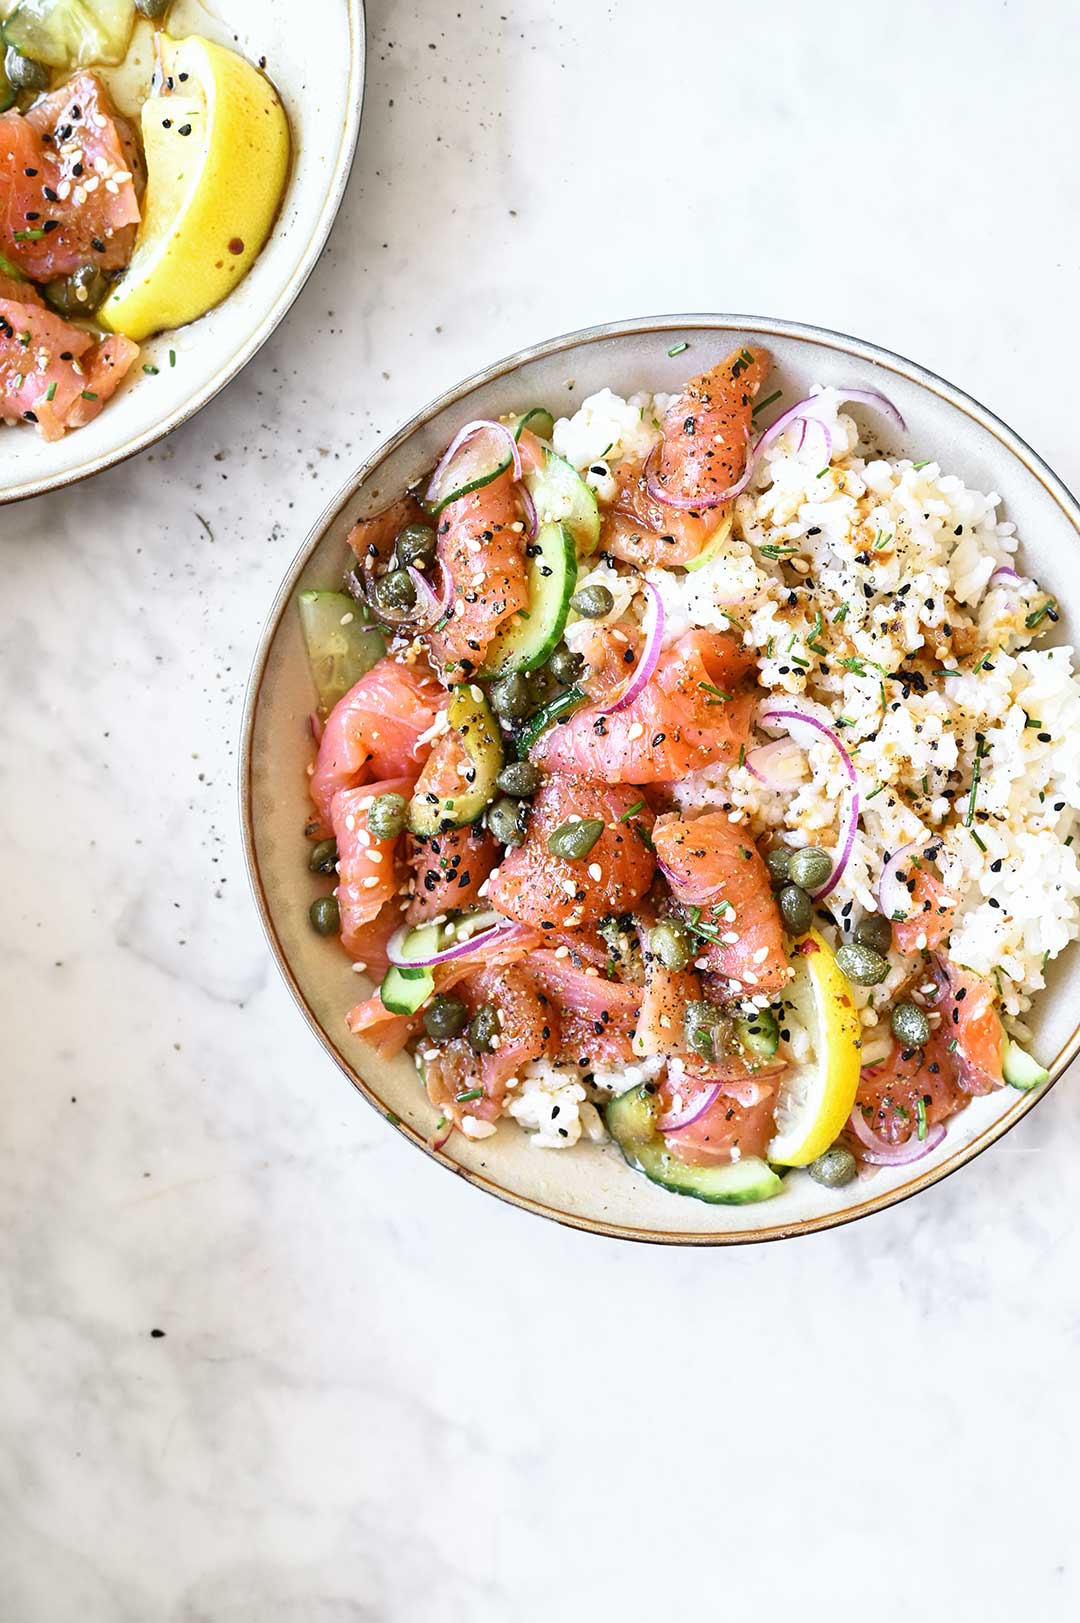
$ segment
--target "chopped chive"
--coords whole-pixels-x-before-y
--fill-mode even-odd
[[[619,821],[624,824],[630,821],[630,819],[643,809],[646,802],[642,799],[635,803],[620,817]]]
[[[950,1053],[955,1052],[959,1045],[957,1038],[952,1038],[947,1046]]]
[[[819,479],[823,477],[830,471],[829,466],[827,466],[821,470],[817,473],[815,477]]]
[[[924,774],[921,781],[922,785],[923,794],[927,796],[929,795],[929,786],[928,775]]]
[[[721,614],[726,621],[740,630],[744,630],[745,628],[742,621],[725,610],[720,610]]]
[[[740,768],[745,765],[746,752],[745,743],[740,744],[738,763],[737,763]]]
[[[81,398],[90,401],[96,401],[99,397],[94,391],[83,390],[81,393]]]
[[[796,666],[804,670],[809,669],[809,662],[800,658],[797,656],[791,655],[791,663]]]
[[[847,616],[850,605],[847,603],[842,604],[833,617],[832,623],[841,623]]]
[[[970,827],[973,821],[977,793],[981,772],[981,762],[985,752],[985,739],[980,735],[976,735],[976,750],[973,768],[973,773],[967,809],[964,821],[966,826]]]
[[[917,1137],[919,1141],[925,1140],[927,1133],[927,1123],[925,1099],[920,1096],[916,1101]]]
[[[1050,957],[1050,952],[1048,948],[1044,953],[1042,957],[1041,966],[1042,971],[1045,971],[1048,962]]]
[[[687,350],[689,346],[686,341],[682,341],[673,345],[667,352],[669,357],[673,358]]]
[[[1024,724],[1026,729],[1033,729],[1037,730],[1043,728],[1043,721],[1035,718],[1027,717]]]
[[[978,662],[973,669],[973,674],[978,674],[985,666],[990,656],[989,650],[983,654]]]
[[[143,365],[142,370],[149,375],[159,375],[159,369],[153,365],[148,363]]]
[[[970,828],[969,833],[980,850],[986,852],[987,848],[984,842],[974,828]]]
[[[484,1096],[483,1089],[479,1087],[477,1087],[455,1094],[455,1102],[460,1103],[471,1102]]]
[[[770,544],[759,548],[762,555],[770,560],[777,561],[781,560],[785,557],[794,555],[799,552],[799,548],[794,546],[782,546]]]
[[[760,401],[752,410],[751,416],[755,417],[763,410],[781,398],[782,391],[779,388],[766,398]]]
[[[874,798],[883,791],[886,785],[880,783],[872,792],[865,797],[866,802]]]
[[[920,471],[930,464],[931,459],[926,459],[924,460],[913,464],[913,471]]]
[[[633,832],[646,849],[650,852],[655,852],[655,846],[647,829],[639,822],[636,819],[630,826]]]
[[[732,695],[707,682],[699,682],[697,685],[698,688],[716,696],[716,702],[726,702],[731,700]]]
[[[855,656],[848,656],[840,659],[839,662],[842,666],[856,674],[865,675],[865,666],[862,660]]]
[[[1035,629],[1046,616],[1055,622],[1058,618],[1056,597],[1049,597],[1042,607],[1026,616],[1025,624],[1028,629]]]
[[[41,240],[45,235],[44,229],[34,228],[33,229],[15,230],[13,233],[14,240],[20,242]]]
[[[54,398],[56,393],[57,385],[55,381],[50,383],[50,384],[46,392],[45,400],[51,402]]]
[[[169,351],[169,363],[170,367],[175,367],[176,363],[176,354],[175,350],[171,349]]]

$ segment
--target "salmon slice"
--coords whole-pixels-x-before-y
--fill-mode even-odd
[[[559,1012],[562,1035],[560,1058],[565,1063],[586,1068],[630,1063],[633,1057],[632,1043],[641,995],[641,987],[613,981],[591,965],[583,969],[574,966],[569,957],[558,957],[556,951],[544,950],[531,953],[529,960],[530,969]]]
[[[948,1048],[949,1039],[942,1027],[921,1050],[909,1050],[894,1042],[889,1058],[881,1064],[862,1070],[856,1102],[869,1128],[888,1144],[902,1144],[918,1131],[918,1102],[922,1100],[928,1126],[944,1121],[966,1106],[969,1096],[959,1085],[956,1063]],[[853,1138],[853,1147],[858,1154],[859,1141]]]
[[[935,979],[939,987],[935,1006],[943,1014],[939,1032],[950,1045],[956,1068],[958,1086],[967,1094],[984,1095],[1003,1085],[1003,1058],[1005,1035],[995,1004],[995,989],[990,982],[939,957],[935,963]]]
[[[33,280],[43,282],[69,274],[88,263],[105,272],[125,266],[131,257],[140,215],[138,192],[142,185],[141,159],[131,127],[115,111],[99,78],[84,70],[36,102],[25,115],[13,111],[0,116],[0,253]]]
[[[635,1054],[646,1057],[680,1055],[690,1057],[685,1035],[685,1016],[688,1005],[702,999],[701,978],[694,969],[672,970],[665,967],[648,946],[648,930],[655,922],[655,912],[650,908],[643,914],[639,913],[637,922],[644,970],[644,983],[633,1046]]]
[[[577,929],[609,915],[627,912],[647,892],[656,864],[640,833],[624,821],[640,802],[630,788],[585,777],[556,775],[548,779],[532,802],[524,844],[508,850],[489,888],[490,904],[508,917],[544,930]],[[571,861],[552,854],[548,846],[549,836],[573,817],[601,820],[604,830],[586,857]],[[652,819],[646,808],[632,820],[646,833]]]
[[[600,542],[601,550],[642,570],[684,565],[702,552],[726,516],[727,506],[698,512],[682,510],[660,502],[649,493],[643,463],[637,459],[628,459],[614,469],[617,491],[614,503],[603,512]]]
[[[717,811],[685,822],[676,814],[665,814],[656,821],[653,836],[657,857],[674,897],[701,936],[699,957],[710,974],[725,978],[729,997],[760,993],[773,998],[791,979],[780,915],[765,864],[749,836]]]
[[[448,682],[460,681],[475,673],[483,665],[485,653],[506,620],[528,605],[524,524],[511,469],[474,493],[448,504],[441,514],[438,529],[438,557],[452,582],[454,601],[446,627],[428,634],[430,654]]]
[[[427,758],[429,746],[419,741],[431,728],[446,696],[428,669],[409,665],[384,655],[337,704],[326,721],[310,786],[311,795],[325,826],[329,826],[331,800],[338,791],[374,781],[415,775]]]
[[[912,954],[925,949],[933,951],[947,939],[951,930],[957,904],[955,899],[937,877],[925,866],[926,858],[916,858],[898,875],[910,893],[910,915],[906,920],[893,922],[893,941],[898,950],[905,954]]]
[[[411,892],[405,916],[408,924],[417,924],[436,917],[469,910],[480,901],[480,891],[495,865],[500,848],[492,835],[475,824],[429,837],[407,835],[407,865],[411,875]]]
[[[422,1031],[422,1019],[420,1015],[402,1016],[388,1011],[377,993],[350,1010],[346,1017],[346,1024],[353,1035],[360,1036],[381,1058],[390,1059],[399,1054],[410,1040]]]
[[[347,543],[361,563],[371,570],[378,564],[385,564],[390,559],[397,536],[406,525],[413,523],[430,525],[430,518],[414,497],[407,494],[373,517],[357,521],[347,535]]]
[[[137,358],[139,347],[123,336],[99,340],[47,309],[31,284],[0,275],[0,415],[6,423],[31,422],[47,442],[60,439],[67,430],[84,426],[96,417]]]
[[[724,1085],[712,1105],[687,1126],[663,1134],[665,1145],[676,1158],[688,1165],[706,1165],[729,1162],[751,1156],[763,1156],[774,1131],[775,1092],[763,1083],[752,1083],[753,1102],[743,1102],[738,1085],[726,1092]],[[687,1083],[685,1079],[672,1082],[665,1079],[658,1092],[663,1110],[670,1109],[677,1096],[685,1103]]]
[[[521,965],[482,968],[459,983],[457,991],[472,1016],[483,1004],[493,1006],[499,1017],[501,1035],[493,1053],[475,1056],[464,1037],[439,1045],[437,1052],[425,1059],[427,1091],[432,1103],[457,1124],[465,1114],[492,1122],[501,1117],[508,1085],[532,1061],[556,1055],[559,1045],[559,1023],[556,1009],[540,990],[534,977]],[[464,1099],[458,1096],[480,1088],[480,1098]]]
[[[755,695],[745,681],[754,663],[733,638],[725,634],[694,629],[661,655],[656,671],[641,693],[625,709],[605,715],[594,704],[584,707],[543,734],[531,751],[532,758],[550,770],[585,773],[612,783],[673,782],[706,765],[735,760],[748,741]]]
[[[398,778],[340,791],[332,798],[330,822],[337,843],[339,882],[335,892],[339,903],[342,942],[350,954],[366,962],[361,951],[363,929],[378,917],[383,906],[396,896],[401,882],[401,834],[389,840],[379,840],[369,832],[368,811],[377,794],[392,793],[407,797],[412,793],[413,779]],[[400,909],[390,909],[396,926],[402,922]]]

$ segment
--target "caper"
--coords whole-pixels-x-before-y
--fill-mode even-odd
[[[411,564],[422,568],[435,558],[437,542],[435,531],[429,526],[417,523],[409,523],[398,533],[395,544],[395,559],[398,566],[404,568]]]
[[[722,1012],[714,1005],[706,1001],[692,1001],[687,1006],[684,1016],[684,1032],[688,1046],[701,1057],[709,1061],[715,1061],[719,1056],[717,1042],[718,1032],[723,1020]]]
[[[497,1012],[492,1004],[484,1004],[476,1012],[469,1023],[467,1033],[468,1044],[474,1053],[481,1055],[492,1052],[500,1029]]]
[[[44,286],[43,293],[50,306],[60,314],[68,318],[85,316],[93,312],[104,299],[109,287],[109,281],[96,266],[87,264],[79,267],[69,275],[55,279]]]
[[[887,959],[875,949],[854,942],[841,945],[836,952],[836,962],[847,979],[858,985],[869,986],[879,984],[887,978],[889,967]]]
[[[570,598],[570,606],[577,614],[585,618],[595,619],[602,618],[610,614],[614,607],[614,597],[610,590],[602,584],[591,584],[583,588]]]
[[[12,88],[19,90],[39,91],[47,88],[49,81],[48,69],[43,65],[24,55],[13,46],[8,46],[5,53],[4,68]]]
[[[376,580],[372,589],[373,606],[377,614],[384,612],[395,616],[414,607],[416,602],[416,588],[406,569],[393,569]]]
[[[853,937],[855,943],[868,947],[883,955],[887,954],[892,944],[892,928],[889,920],[879,913],[865,915],[854,928]]]
[[[813,904],[806,892],[794,884],[787,884],[779,891],[778,902],[783,921],[790,934],[797,936],[803,935],[809,929],[813,919]]]
[[[789,882],[789,868],[791,853],[788,847],[781,845],[773,848],[766,853],[765,861],[774,886],[779,887]]]
[[[515,673],[501,677],[492,683],[489,689],[489,700],[492,707],[499,716],[512,720],[521,718],[528,714],[532,707],[532,699],[528,684],[523,676]]]
[[[921,1048],[929,1041],[931,1029],[929,1021],[924,1011],[911,1002],[900,1002],[894,1006],[891,1016],[891,1028],[894,1035],[906,1048]]]
[[[672,920],[663,920],[648,933],[648,949],[666,970],[679,971],[686,968],[693,954],[691,939],[684,927]]]
[[[428,1035],[436,1039],[449,1039],[458,1036],[468,1022],[467,1008],[460,998],[452,994],[437,994],[423,1014],[423,1024]]]
[[[808,892],[820,889],[830,878],[833,870],[832,860],[826,852],[816,847],[809,847],[790,853],[788,876],[791,882]]]
[[[319,841],[313,846],[309,854],[308,865],[310,871],[327,874],[335,871],[338,858],[336,839],[330,838]]]
[[[575,822],[571,821],[561,825],[548,836],[547,846],[550,853],[565,860],[581,860],[591,852],[603,833],[605,825],[602,819],[586,818]]]
[[[840,1188],[852,1182],[857,1174],[857,1161],[851,1151],[841,1146],[833,1146],[809,1165],[808,1170],[810,1177],[815,1181],[828,1188]]]
[[[493,803],[487,810],[486,819],[488,829],[500,843],[509,847],[519,847],[524,844],[525,832],[522,822],[522,808],[519,802],[509,797],[504,796]]]
[[[312,926],[318,934],[326,936],[337,933],[340,927],[339,905],[334,894],[317,898],[311,905],[309,915]]]
[[[584,667],[584,660],[580,654],[572,653],[565,644],[560,644],[553,652],[548,662],[548,668],[559,683],[566,687],[573,685],[577,680]]]
[[[496,786],[503,794],[522,799],[529,798],[536,794],[543,781],[543,774],[539,768],[529,761],[510,762],[496,777]]]
[[[168,8],[172,0],[135,0],[135,8],[144,18],[155,19],[163,15]]]
[[[381,841],[396,838],[405,826],[406,810],[406,799],[400,794],[391,792],[376,796],[368,810],[368,831],[376,839]]]

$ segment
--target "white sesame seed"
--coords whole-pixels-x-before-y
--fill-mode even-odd
[[[554,956],[558,959],[562,959],[569,956],[569,947],[562,943],[555,951]]]
[[[723,944],[734,945],[740,940],[738,933],[733,931],[730,931],[723,934],[720,938]]]
[[[630,740],[635,740],[643,736],[645,731],[644,725],[639,721],[633,723],[629,729],[627,735]]]
[[[364,888],[373,888],[379,884],[379,875],[368,875],[363,879],[362,884]]]
[[[345,826],[349,832],[354,832],[356,824],[355,816],[350,813],[345,817]]]
[[[599,863],[594,862],[589,865],[588,870],[589,876],[595,881],[599,882],[602,877],[602,869]]]
[[[568,879],[560,880],[561,887],[567,895],[573,899],[576,895],[577,887],[575,881]]]
[[[753,961],[757,964],[763,963],[768,956],[768,946],[762,946],[753,953]]]
[[[759,993],[754,995],[751,1001],[755,1007],[763,1009],[768,1008],[769,1004],[769,1000],[767,996]]]
[[[365,852],[368,861],[378,864],[381,864],[383,860],[383,854],[379,849],[371,848]]]
[[[353,963],[352,968],[354,972],[361,973],[366,972],[368,966],[367,966],[366,962],[358,961]]]

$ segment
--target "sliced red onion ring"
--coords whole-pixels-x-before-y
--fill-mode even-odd
[[[940,1122],[928,1127],[925,1137],[920,1140],[914,1127],[909,1138],[900,1144],[890,1144],[873,1131],[867,1123],[860,1107],[856,1105],[853,1109],[849,1121],[849,1126],[863,1147],[861,1159],[870,1164],[885,1166],[904,1165],[923,1158],[940,1144],[946,1133],[945,1125]]]
[[[453,586],[448,572],[441,564],[438,565],[441,584],[437,594],[432,588],[429,582],[415,565],[408,565],[408,573],[413,582],[417,594],[416,607],[413,616],[418,630],[425,630],[436,624],[449,611],[453,596]]]
[[[321,743],[325,725],[323,721],[316,713],[311,712],[308,718],[310,732],[314,741],[317,746]]]
[[[900,875],[904,864],[917,852],[923,848],[925,841],[917,840],[901,846],[889,859],[883,867],[877,890],[878,902],[882,915],[892,922],[904,922],[912,911],[912,897]]]
[[[748,438],[744,471],[738,480],[723,491],[709,495],[697,495],[691,498],[674,495],[665,488],[657,466],[662,445],[662,440],[653,446],[644,464],[643,471],[648,492],[657,501],[683,511],[703,511],[712,509],[737,496],[748,484],[752,473],[753,457]]]
[[[831,876],[822,887],[812,893],[816,899],[822,899],[831,893],[841,878],[850,857],[860,813],[860,801],[857,775],[851,759],[836,733],[816,718],[797,710],[785,709],[769,709],[759,718],[762,724],[786,727],[792,738],[804,748],[816,740],[807,738],[807,733],[815,733],[829,741],[841,759],[848,779],[849,791],[841,814],[838,849]]]
[[[655,671],[661,650],[664,626],[664,611],[661,597],[655,586],[647,580],[642,580],[642,586],[648,600],[641,627],[644,640],[637,667],[627,686],[613,701],[597,706],[600,714],[613,714],[627,707],[640,695]]]
[[[520,481],[522,473],[521,455],[517,441],[511,428],[494,420],[480,419],[464,425],[455,436],[431,477],[425,495],[428,504],[438,509],[454,496],[455,492],[479,487],[489,482],[506,465],[512,466],[514,481]],[[450,478],[448,472],[460,453],[463,459]]]
[[[1005,566],[1000,566],[993,571],[988,581],[988,586],[993,586],[995,582],[1006,580],[1018,582],[1024,578],[1015,569]]]
[[[449,1140],[455,1130],[456,1124],[451,1120],[447,1120],[444,1128],[440,1134],[437,1130],[429,1140],[429,1146],[434,1151],[441,1150]]]
[[[657,1122],[657,1129],[661,1132],[676,1132],[691,1125],[707,1112],[721,1092],[721,1083],[713,1083],[692,1092],[684,1101],[679,1093],[680,1104],[660,1116]]]
[[[754,777],[771,789],[781,791],[793,789],[801,780],[801,772],[791,773],[790,763],[797,760],[801,765],[802,752],[795,739],[777,739],[751,750],[746,756],[744,764]]]
[[[521,928],[501,915],[492,911],[482,916],[485,921],[492,920],[465,939],[456,941],[436,953],[421,957],[405,954],[402,950],[405,939],[411,932],[412,926],[403,926],[393,934],[387,944],[386,957],[391,964],[408,968],[428,968],[444,964],[474,951],[481,945],[487,945],[510,928]]]
[[[523,482],[518,485],[518,494],[525,517],[527,538],[532,541],[536,536],[539,528],[537,510],[531,494],[526,484]]]
[[[751,459],[755,462],[763,450],[798,420],[800,424],[800,436],[796,446],[797,451],[802,450],[808,425],[812,422],[820,429],[824,437],[826,462],[831,459],[833,441],[831,432],[825,422],[814,412],[813,407],[820,402],[821,396],[812,396],[798,402],[787,410],[758,436],[751,453]]]

